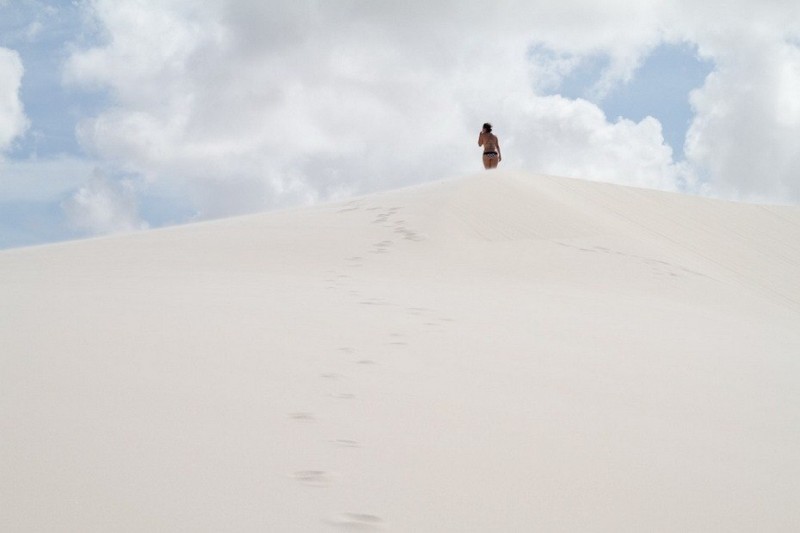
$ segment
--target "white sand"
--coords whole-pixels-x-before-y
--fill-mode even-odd
[[[0,253],[0,531],[396,531],[400,532],[657,531],[800,531],[800,208],[744,205],[574,180],[494,172],[366,197],[345,203]]]

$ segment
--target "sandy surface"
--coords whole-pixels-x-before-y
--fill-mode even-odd
[[[0,253],[0,531],[397,531],[401,532],[654,531],[800,531],[800,209],[737,204],[561,178],[493,172],[360,198],[344,203]]]

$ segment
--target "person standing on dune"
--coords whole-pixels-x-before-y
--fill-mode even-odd
[[[498,138],[492,133],[492,125],[489,123],[485,123],[480,134],[479,133],[478,145],[484,147],[483,158],[483,162],[485,169],[494,169],[502,159]]]

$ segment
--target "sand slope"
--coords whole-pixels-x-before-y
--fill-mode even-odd
[[[568,179],[494,172],[360,198],[340,204],[245,217],[136,234],[0,253],[0,528],[10,531],[798,531],[800,522],[800,208],[743,205]]]

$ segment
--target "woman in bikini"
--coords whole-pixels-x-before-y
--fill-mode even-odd
[[[497,168],[498,163],[502,160],[498,138],[493,134],[491,133],[492,127],[490,123],[485,123],[478,139],[478,145],[484,147],[483,158],[483,162],[485,169],[492,169]]]

